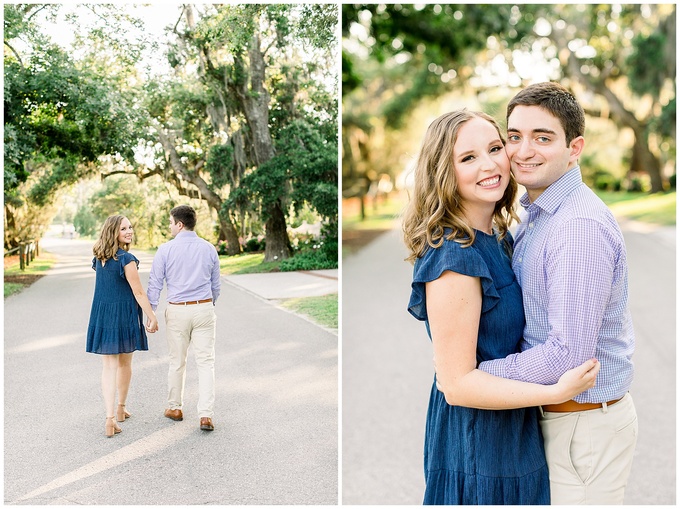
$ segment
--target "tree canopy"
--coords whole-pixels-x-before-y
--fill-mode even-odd
[[[65,49],[48,40],[40,26],[54,19],[61,5],[5,5],[5,176],[6,226],[12,223],[13,207],[41,207],[50,203],[58,189],[89,175],[131,175],[140,180],[160,178],[186,196],[207,201],[219,225],[218,239],[226,240],[230,254],[241,252],[240,239],[249,216],[265,224],[267,259],[285,259],[293,254],[285,227],[297,210],[311,206],[327,224],[326,235],[337,238],[337,202],[328,198],[337,194],[337,72],[335,68],[337,7],[330,5],[225,5],[209,4],[177,6],[175,24],[167,26],[168,45],[160,45],[139,29],[144,22],[115,6],[81,4],[99,22],[85,30],[77,13],[69,15],[77,33],[71,48]],[[143,71],[140,60],[167,59],[167,71]]]
[[[379,125],[388,130],[397,130],[422,100],[454,92],[492,99],[494,109],[508,101],[517,89],[534,81],[558,80],[574,92],[590,116],[609,119],[620,129],[630,129],[634,141],[630,147],[629,172],[649,174],[652,192],[664,189],[661,165],[675,158],[675,60],[675,5],[533,5],[529,4],[477,5],[430,4],[426,5],[343,5],[343,127],[346,159],[343,163],[343,183],[349,186],[362,175],[362,158],[372,150],[369,134]]]

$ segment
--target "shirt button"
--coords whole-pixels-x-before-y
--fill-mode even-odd
[[[522,257],[519,257],[519,262],[522,262]]]
[[[534,222],[530,222],[528,226],[530,227],[528,228],[533,228],[534,226]]]

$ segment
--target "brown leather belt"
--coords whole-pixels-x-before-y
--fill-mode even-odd
[[[176,302],[169,302],[169,304],[174,305],[191,305],[205,303],[212,302],[212,299],[205,299],[203,300],[174,303]]]
[[[577,412],[603,408],[605,405],[610,406],[621,400],[621,398],[603,403],[579,403],[573,400],[558,404],[550,405],[542,405],[543,412]]]

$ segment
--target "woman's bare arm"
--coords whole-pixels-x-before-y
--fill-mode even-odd
[[[482,301],[481,279],[449,271],[445,271],[439,278],[426,284],[427,311],[432,339],[439,386],[449,404],[480,409],[509,409],[561,403],[594,386],[599,366],[597,361],[592,360],[573,370],[556,385],[541,385],[500,378],[476,369],[476,358],[477,340]]]
[[[124,268],[126,278],[132,290],[134,297],[148,318],[146,326],[148,332],[156,332],[158,329],[158,322],[155,314],[150,304],[141,282],[137,268],[136,263],[128,263]]]

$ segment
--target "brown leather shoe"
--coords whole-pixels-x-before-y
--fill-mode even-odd
[[[209,431],[213,431],[214,427],[211,418],[207,417],[201,417],[200,420],[200,429],[202,430]]]
[[[175,421],[182,421],[183,419],[182,409],[166,409],[164,413],[165,417],[169,418]]]

